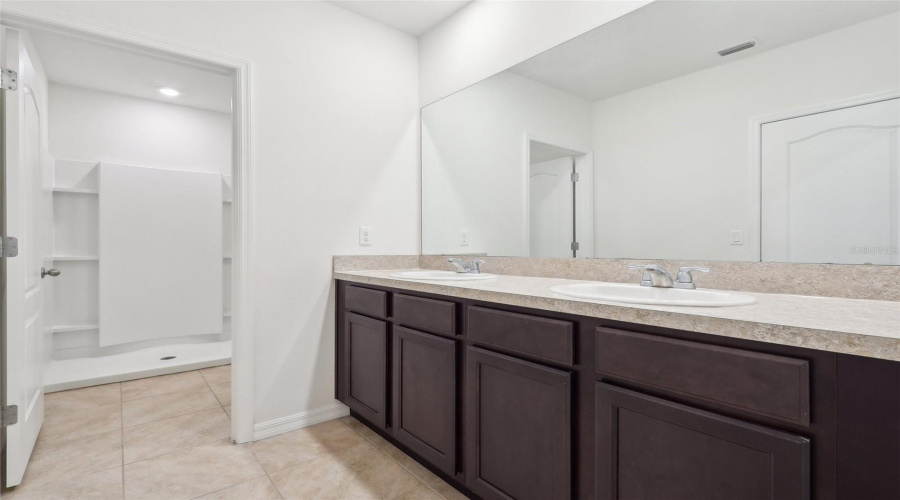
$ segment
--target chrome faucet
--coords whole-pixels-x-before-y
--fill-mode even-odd
[[[677,274],[677,278],[674,287],[684,289],[695,289],[696,285],[694,284],[692,272],[709,272],[711,268],[699,267],[682,266]]]
[[[467,263],[461,259],[457,258],[451,258],[447,261],[454,266],[456,272],[458,273],[481,274],[481,265],[486,262],[482,260],[474,260],[470,263]]]
[[[640,284],[642,286],[652,287],[673,288],[673,282],[671,274],[662,266],[656,265],[629,265],[628,269],[642,270],[643,272],[642,280]]]

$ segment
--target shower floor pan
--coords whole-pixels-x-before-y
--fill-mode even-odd
[[[231,340],[215,342],[162,345],[119,354],[95,357],[51,361],[48,369],[44,391],[47,393],[174,373],[227,364],[231,362]]]

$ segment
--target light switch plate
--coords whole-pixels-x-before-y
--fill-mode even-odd
[[[730,233],[730,245],[744,245],[744,230],[732,230]]]
[[[374,237],[374,229],[371,227],[359,227],[359,246],[372,246]]]
[[[469,238],[470,240],[469,230],[460,230],[459,233],[459,246],[469,246]]]

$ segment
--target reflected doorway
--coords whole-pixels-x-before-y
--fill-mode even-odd
[[[593,167],[591,154],[540,141],[529,139],[528,148],[528,178],[527,207],[528,220],[527,227],[529,257],[564,257],[589,258],[593,256]]]

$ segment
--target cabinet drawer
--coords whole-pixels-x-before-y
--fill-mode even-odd
[[[381,317],[387,317],[387,292],[375,290],[354,286],[347,286],[345,293],[344,304],[346,309],[354,312]]]
[[[596,330],[596,371],[598,375],[631,381],[664,391],[681,395],[745,412],[809,427],[809,364],[806,360],[767,354],[601,327]]]
[[[545,318],[473,306],[468,308],[468,336],[471,340],[541,359],[570,366],[574,364],[573,353],[573,322]]]
[[[394,294],[393,317],[400,323],[423,328],[451,335],[456,335],[456,304],[452,302],[399,294]]]

